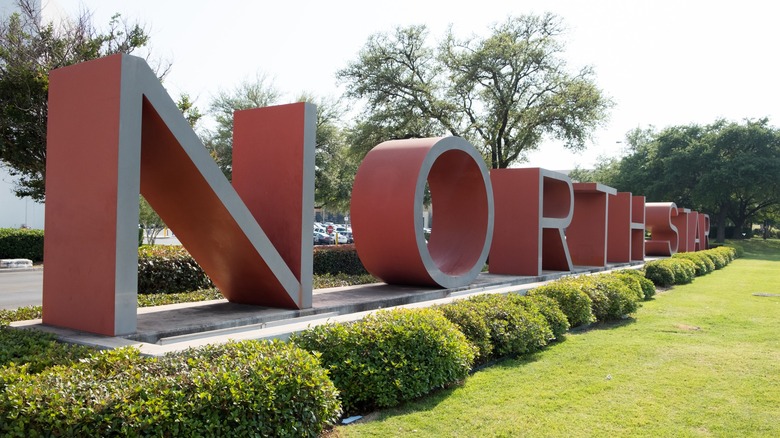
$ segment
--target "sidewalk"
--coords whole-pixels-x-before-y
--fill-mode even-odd
[[[479,294],[516,292],[521,294],[546,282],[570,275],[579,275],[624,268],[641,266],[643,263],[613,265],[603,268],[580,267],[573,272],[549,271],[538,277],[524,276],[507,276],[483,273],[469,286],[451,289],[427,288],[388,285],[384,283],[314,290],[312,308],[300,310],[277,309],[231,303],[224,300],[177,304],[138,309],[137,333],[122,337],[109,337],[44,325],[38,320],[16,322],[10,325],[20,328],[30,328],[52,333],[65,342],[94,346],[98,348],[115,348],[123,346],[135,346],[144,354],[156,356],[193,347],[233,340],[287,338],[293,333],[319,324],[360,320],[372,311],[400,307],[428,307]]]

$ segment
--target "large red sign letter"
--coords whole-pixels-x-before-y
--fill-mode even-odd
[[[541,275],[543,269],[563,271],[571,271],[572,263],[564,232],[571,222],[574,202],[572,184],[567,175],[539,168],[522,168],[520,169],[493,169],[490,173],[495,199],[495,222],[492,246],[490,251],[489,268],[491,273],[510,275]]]
[[[43,309],[43,323],[108,335],[132,334],[136,328],[138,198],[141,192],[228,299],[242,303],[295,308],[311,306],[310,282],[302,272],[309,271],[304,262],[295,263],[290,254],[297,254],[298,260],[312,255],[305,250],[311,226],[311,176],[313,169],[315,110],[310,104],[297,104],[292,108],[282,108],[283,120],[264,114],[247,115],[265,127],[252,133],[280,143],[262,144],[270,150],[251,152],[277,159],[275,148],[298,149],[284,160],[284,171],[270,172],[249,181],[239,167],[238,181],[242,195],[251,198],[251,191],[276,187],[278,199],[289,197],[304,200],[284,213],[302,219],[293,223],[307,232],[283,234],[286,241],[273,245],[253,214],[261,215],[258,208],[248,208],[221,172],[144,60],[126,55],[116,55],[50,72],[46,227]],[[273,185],[283,172],[289,179],[303,179],[285,189]],[[260,144],[249,145],[237,131],[237,152]],[[298,130],[298,135],[270,135],[276,131]],[[91,237],[84,240],[82,232],[88,228]],[[300,154],[312,156],[301,160]]]
[[[359,258],[370,273],[388,283],[457,287],[467,285],[476,278],[485,263],[493,231],[493,195],[484,160],[468,142],[458,137],[387,141],[377,146],[367,154],[356,175],[352,193],[351,210],[352,226]],[[427,180],[435,213],[431,236],[427,244],[423,236],[422,209]]]

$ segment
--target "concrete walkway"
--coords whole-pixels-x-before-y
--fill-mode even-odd
[[[36,329],[52,333],[63,341],[103,348],[112,348],[134,345],[144,354],[156,356],[193,347],[233,340],[287,338],[293,333],[315,325],[359,320],[375,310],[402,307],[427,307],[485,293],[523,293],[546,282],[563,277],[640,266],[644,263],[629,264],[613,265],[606,268],[577,268],[574,273],[550,271],[539,277],[496,275],[482,272],[472,284],[462,288],[448,289],[395,286],[383,283],[314,290],[313,308],[300,310],[287,310],[230,303],[224,300],[177,304],[138,309],[137,333],[122,337],[112,337],[89,334],[72,330],[43,325],[40,320],[11,323],[12,327]]]

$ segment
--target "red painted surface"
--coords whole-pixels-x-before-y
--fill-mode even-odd
[[[443,286],[442,282],[437,276],[455,281],[475,268],[485,248],[489,225],[489,199],[482,170],[472,156],[460,150],[439,150],[438,143],[452,141],[445,138],[428,138],[422,139],[389,141],[376,146],[364,159],[355,178],[351,203],[351,218],[356,248],[361,260],[368,271],[386,283]],[[435,213],[430,241],[425,245],[422,235],[422,217],[417,217],[422,201],[422,181],[427,180]],[[433,266],[426,266],[425,259],[429,256]],[[426,176],[426,164],[431,167]]]
[[[678,251],[678,244],[679,240],[677,227],[673,224],[674,218],[678,216],[678,209],[675,203],[665,202],[660,202],[656,203],[646,203],[645,211],[646,213],[646,226],[651,234],[651,238],[645,242],[645,255],[670,256]]]
[[[697,231],[697,235],[695,245],[695,250],[697,251],[709,249],[709,243],[708,238],[710,231],[710,219],[708,215],[700,213],[698,217]]]
[[[140,64],[123,64],[123,59],[136,58],[119,55],[54,71],[50,73],[44,295],[44,323],[113,336],[135,324],[135,257],[136,228],[131,216],[137,205],[137,191],[142,193],[230,301],[276,307],[301,308],[311,306],[311,239],[309,233],[313,195],[313,124],[311,108],[298,104],[238,112],[235,116],[233,190],[216,168],[152,75],[153,89],[145,76],[125,81],[121,74],[135,75]],[[477,276],[490,248],[490,271],[497,274],[540,276],[543,270],[572,271],[572,260],[578,265],[605,266],[607,262],[640,261],[646,255],[665,255],[708,248],[709,216],[668,203],[644,203],[646,199],[593,183],[573,185],[567,176],[539,168],[494,170],[489,177],[477,152],[463,139],[450,137],[388,141],[369,152],[356,175],[352,203],[352,222],[359,256],[370,273],[389,283],[451,287],[467,284]],[[437,212],[429,242],[423,239],[421,207],[426,182]],[[653,234],[650,240],[644,241],[645,227]],[[87,229],[90,240],[78,232]]]
[[[523,169],[492,169],[490,174],[494,197],[495,211],[494,231],[489,260],[489,269],[491,273],[509,275],[526,275],[537,276],[542,274],[543,269],[567,271],[571,270],[566,242],[562,230],[567,226],[573,204],[570,184],[566,176],[538,168],[525,168]]]
[[[607,260],[608,201],[610,193],[615,193],[615,189],[595,183],[576,183],[573,185],[574,191],[574,212],[571,224],[566,231],[566,236],[571,256],[572,262],[576,265],[601,267],[606,266]]]
[[[645,230],[646,226],[645,215],[645,196],[632,196],[631,223],[631,261],[644,261],[645,251]]]
[[[687,227],[689,231],[687,236],[687,240],[686,245],[687,251],[691,252],[696,251],[696,240],[698,232],[698,219],[699,213],[696,211],[690,211],[687,217]]]
[[[607,248],[607,262],[612,263],[626,263],[631,261],[632,229],[631,230],[632,218],[632,196],[630,192],[619,192],[614,195],[609,195],[608,206],[608,225]]]
[[[690,222],[688,218],[691,212],[691,209],[678,207],[677,210],[677,215],[673,215],[671,218],[672,224],[676,227],[678,235],[678,245],[677,252],[688,252],[693,250],[688,248],[689,236],[695,231],[689,229]]]
[[[138,192],[144,196],[227,298],[236,302],[277,307],[297,308],[311,306],[311,286],[297,281],[304,271],[311,277],[311,231],[302,231],[304,218],[310,218],[311,206],[302,211],[303,199],[313,196],[313,186],[306,191],[304,181],[313,182],[313,124],[307,129],[311,151],[311,169],[303,170],[302,146],[303,104],[248,113],[248,125],[238,116],[237,149],[251,168],[238,165],[238,183],[252,208],[247,208],[200,144],[150,70],[139,58],[118,55],[53,71],[50,76],[46,228],[43,323],[107,335],[128,334],[135,331]],[[274,234],[281,249],[278,253],[253,217],[255,211]],[[272,204],[277,210],[271,213],[266,210]]]
[[[188,251],[209,276],[213,282],[229,300],[241,303],[280,307],[297,308],[296,303],[290,299],[283,287],[220,199],[208,184],[152,107],[146,101],[143,110],[143,133],[141,171],[141,193],[174,233]]]
[[[112,56],[93,63],[76,65],[67,69],[54,70],[50,74],[47,143],[45,234],[44,258],[46,262],[43,283],[43,322],[106,335],[114,335],[117,192],[118,154],[117,144],[119,124],[121,56]]]
[[[491,169],[490,174],[494,197],[495,211],[494,230],[489,259],[489,269],[491,273],[509,275],[540,275],[542,269],[541,262],[541,252],[542,242],[541,223],[542,215],[541,206],[542,202],[541,177],[539,169]]]
[[[304,200],[308,194],[313,197],[313,175],[307,175],[307,171],[313,172],[313,162],[310,169],[305,169],[304,162],[309,158],[305,156],[304,143],[306,108],[304,103],[237,111],[234,117],[234,125],[232,183],[242,199],[299,282],[311,288],[311,265],[307,266],[306,272],[302,271],[302,256],[311,259],[313,243],[311,237],[312,220],[304,221],[304,217],[310,218],[311,203],[304,212]],[[243,294],[243,289],[235,289],[231,301],[253,303],[257,299]],[[304,297],[301,289],[298,299],[299,304],[303,302]]]

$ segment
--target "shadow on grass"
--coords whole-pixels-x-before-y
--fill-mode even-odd
[[[780,261],[780,239],[769,239],[765,240],[761,239],[741,239],[739,240],[727,240],[726,243],[728,246],[732,246],[743,252],[739,258],[769,261]]]
[[[357,421],[360,423],[364,423],[384,420],[396,416],[428,411],[432,410],[449,397],[462,386],[463,382],[459,382],[446,388],[440,389],[425,395],[415,400],[407,402],[400,406],[378,410],[363,414],[363,418]],[[534,352],[513,357],[505,357],[486,363],[474,368],[469,375],[488,369],[513,369],[539,360],[541,351]],[[563,341],[558,341],[552,343],[545,347],[545,350],[552,348]]]
[[[419,412],[429,411],[433,409],[446,399],[464,383],[461,382],[428,394],[399,406],[375,411],[363,414],[363,418],[358,421],[362,423],[380,421],[396,416]],[[476,366],[469,374],[470,376],[481,371],[491,370],[514,369],[541,360],[542,352],[556,348],[566,340],[565,333],[560,339],[545,346],[542,350],[515,356],[504,357]],[[569,333],[582,333],[597,330],[612,330],[627,326],[636,322],[635,318],[629,317],[618,321],[603,322],[591,324],[587,326],[570,329]]]
[[[585,326],[576,327],[569,330],[572,333],[581,333],[598,330],[611,330],[627,326],[635,323],[636,321],[635,317],[627,317],[621,320],[613,321],[601,322],[595,323]]]

